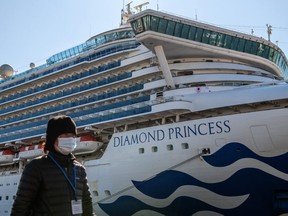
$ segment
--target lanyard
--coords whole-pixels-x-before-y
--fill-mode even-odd
[[[74,186],[73,184],[67,175],[65,171],[60,165],[52,156],[53,155],[48,154],[48,157],[56,164],[63,174],[69,183],[73,190],[75,199],[77,202],[76,193],[76,167],[74,164],[73,167],[74,183]]]

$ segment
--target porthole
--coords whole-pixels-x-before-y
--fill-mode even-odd
[[[144,148],[139,148],[139,154],[144,154],[145,151]]]
[[[189,147],[188,143],[182,143],[181,145],[182,149],[188,149]]]
[[[158,151],[158,147],[156,146],[152,146],[152,152],[157,152]]]
[[[173,146],[174,145],[171,144],[167,145],[167,149],[168,151],[172,151],[173,150]]]
[[[108,190],[106,190],[104,191],[105,195],[110,196],[111,196],[111,192]]]

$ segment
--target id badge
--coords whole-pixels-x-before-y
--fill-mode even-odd
[[[82,214],[83,213],[82,204],[82,200],[76,200],[78,201],[74,200],[71,200],[72,214],[74,215],[78,214]]]

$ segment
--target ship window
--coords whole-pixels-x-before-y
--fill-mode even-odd
[[[95,196],[99,196],[99,195],[98,191],[92,191],[92,194]]]
[[[167,25],[167,20],[163,19],[160,19],[159,28],[158,27],[158,32],[163,33],[167,32],[166,31]]]
[[[245,48],[244,52],[249,53],[251,53],[252,42],[248,40],[246,40],[245,47]]]
[[[218,32],[217,43],[216,41],[216,46],[223,47],[225,36],[225,34],[219,33]]]
[[[143,149],[145,148],[139,148],[139,154],[143,154],[145,150]]]
[[[150,16],[147,16],[143,17],[144,30],[150,30],[150,25],[151,27],[150,20]]]
[[[181,36],[183,38],[187,39],[188,38],[189,28],[191,28],[187,25],[184,25],[182,29]]]
[[[240,38],[238,43],[237,50],[238,51],[243,51],[244,50],[245,42],[247,40]],[[257,49],[256,50],[257,52]]]
[[[257,55],[255,54],[257,54],[258,46],[259,48],[259,43],[257,42],[253,42],[252,45],[251,50],[251,54]]]
[[[216,45],[217,37],[218,37],[218,33],[216,32],[211,32],[210,39],[209,40],[209,44],[214,45]]]
[[[9,200],[9,196],[6,196],[6,200]]]
[[[188,143],[182,143],[181,145],[182,149],[188,149],[189,147]]]
[[[152,152],[157,152],[158,151],[158,147],[156,146],[152,146]]]
[[[228,48],[229,50],[230,46],[232,37],[230,35],[226,35],[224,42],[224,48]]]
[[[175,30],[175,36],[177,37],[181,37],[182,27],[183,29],[183,24],[181,23],[176,23]]]
[[[111,192],[109,190],[105,190],[104,192],[107,196],[111,196]]]
[[[195,41],[201,42],[202,40],[203,29],[201,28],[197,28],[197,30],[195,36]]]
[[[151,30],[156,31],[157,31],[159,22],[159,18],[157,17],[152,16],[151,21]]]
[[[193,40],[195,39],[195,35],[197,30],[197,28],[193,26],[191,26],[189,31],[188,38],[188,39]]]
[[[167,145],[167,149],[168,151],[172,151],[173,150],[173,146],[174,145],[171,144]]]
[[[212,32],[208,30],[204,30],[203,34],[203,38],[202,39],[203,43],[204,43],[208,44],[211,33]]]
[[[176,23],[172,21],[169,21],[167,26],[166,33],[170,35],[173,35],[174,33],[174,31]]]
[[[0,202],[2,200],[2,196],[0,196]]]
[[[234,50],[238,50],[237,49],[239,38],[237,37],[232,37],[232,40],[230,48]]]

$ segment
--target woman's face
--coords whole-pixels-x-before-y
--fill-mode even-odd
[[[58,146],[58,138],[76,138],[76,136],[72,133],[64,133],[66,134],[62,134],[59,136],[58,137],[55,141],[54,146],[54,147],[56,151],[61,153],[61,151]]]

